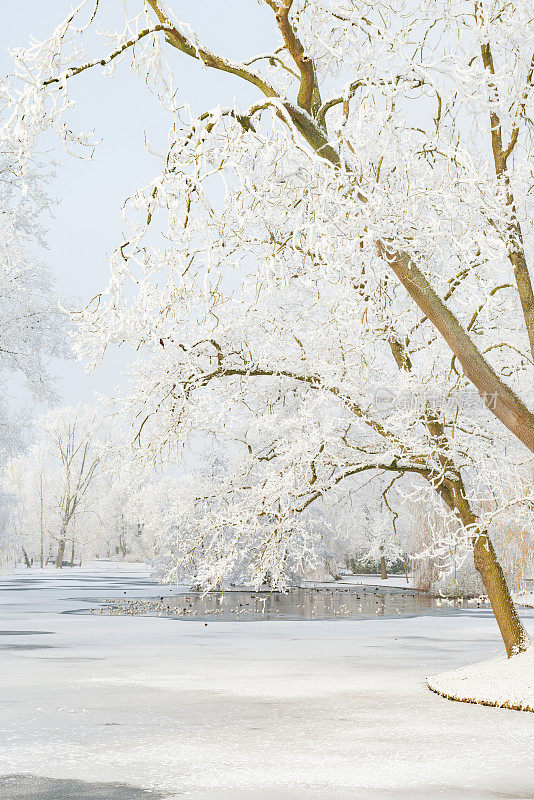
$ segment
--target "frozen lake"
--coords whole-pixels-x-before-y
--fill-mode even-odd
[[[101,608],[104,613],[165,615],[183,620],[202,621],[251,621],[356,619],[380,616],[417,615],[433,613],[447,613],[454,608],[476,608],[484,605],[477,600],[461,601],[457,600],[444,601],[410,589],[388,587],[354,586],[341,588],[333,585],[327,588],[315,588],[293,589],[283,593],[266,591],[234,591],[202,593],[187,591],[175,592],[158,598],[127,600],[120,598],[110,598]]]
[[[177,590],[152,584],[143,568],[100,567],[44,573],[30,570],[0,579],[0,797],[4,800],[207,800],[443,800],[481,800],[534,797],[533,714],[448,702],[426,690],[425,676],[502,653],[497,626],[488,609],[446,607],[388,614],[374,613],[351,618],[243,620],[178,620],[172,617],[88,613],[90,608],[112,598],[164,601]],[[530,631],[534,635],[534,609],[520,611]],[[401,599],[397,593],[381,589],[393,604]]]
[[[17,774],[19,775],[0,776],[0,796],[5,800],[158,800],[162,795],[115,783],[92,783],[70,779],[53,779],[27,774]]]

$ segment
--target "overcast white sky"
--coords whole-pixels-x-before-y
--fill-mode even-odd
[[[103,140],[91,164],[68,156],[57,150],[60,166],[53,192],[61,202],[49,224],[49,250],[43,257],[57,277],[59,291],[63,296],[89,299],[105,287],[108,274],[108,258],[120,239],[123,228],[120,211],[124,199],[153,176],[158,164],[143,148],[145,131],[154,144],[166,145],[169,120],[141,81],[129,71],[125,61],[112,80],[95,71],[78,76],[70,91],[79,104],[73,115],[73,128],[79,130],[94,130]],[[278,43],[271,11],[254,0],[199,0],[195,3],[185,3],[181,0],[168,0],[168,4],[215,50],[237,59],[272,50]],[[242,85],[234,78],[201,67],[198,63],[169,47],[168,57],[173,66],[180,102],[190,102],[195,111],[219,105],[231,105],[234,97],[245,105],[257,97],[254,88]],[[31,34],[39,39],[46,38],[71,9],[69,0],[3,0],[2,29],[0,35],[0,70],[4,75],[10,71],[9,48],[26,45]],[[99,373],[86,375],[82,364],[57,364],[58,390],[63,402],[91,401],[95,390],[109,394],[120,381],[121,359],[112,355]],[[104,27],[121,30],[123,0],[104,0],[100,19]],[[142,7],[142,0],[128,0],[128,6],[136,14]],[[101,42],[93,57],[105,52]],[[51,147],[51,140],[46,140],[42,147]]]

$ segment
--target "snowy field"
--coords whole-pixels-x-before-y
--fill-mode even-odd
[[[143,800],[182,798],[186,800],[415,800],[506,798],[534,799],[534,715],[446,701],[426,689],[426,676],[493,657],[502,651],[497,625],[485,609],[441,609],[437,614],[352,621],[256,622],[184,622],[162,617],[83,615],[68,613],[93,606],[98,598],[162,596],[171,589],[152,585],[142,567],[104,567],[40,573],[26,570],[0,579],[0,703],[0,797],[4,800]],[[522,609],[522,616],[534,636],[534,610]]]

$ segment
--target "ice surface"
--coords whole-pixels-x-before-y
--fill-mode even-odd
[[[53,780],[118,784],[187,800],[403,800],[534,798],[533,716],[502,709],[448,702],[427,690],[426,676],[493,657],[503,652],[497,626],[489,611],[483,609],[447,610],[431,616],[324,621],[186,622],[164,617],[81,615],[66,612],[89,608],[96,600],[119,596],[153,597],[170,594],[172,588],[152,585],[142,569],[115,569],[111,564],[104,574],[101,568],[21,573],[0,580],[0,627],[4,644],[48,644],[48,649],[2,651],[0,661],[0,776],[28,774]],[[522,609],[521,615],[534,635],[534,610]]]
[[[162,795],[135,788],[116,784],[90,783],[68,779],[51,779],[30,775],[20,775],[0,776],[0,796],[6,800],[158,800]]]

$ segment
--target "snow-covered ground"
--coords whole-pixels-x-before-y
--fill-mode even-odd
[[[428,684],[431,689],[446,697],[463,701],[511,708],[534,712],[534,647],[509,659],[503,656],[479,664],[471,665],[433,676],[429,679]]]
[[[528,591],[524,591],[513,595],[514,602],[519,605],[530,607],[534,607],[534,590],[530,590]]]
[[[400,588],[406,589],[407,587],[411,588],[412,584],[411,575],[408,582],[404,574],[400,574],[390,575],[387,579],[383,580],[378,576],[373,574],[343,574],[339,580],[330,582],[304,582],[316,586],[363,586],[361,585]]]
[[[38,776],[0,778],[1,800],[97,800],[141,800],[158,797],[191,800],[368,800],[474,800],[534,797],[533,714],[446,701],[426,688],[426,676],[493,657],[503,652],[497,627],[488,610],[442,608],[438,614],[343,621],[263,622],[185,622],[163,617],[84,615],[67,613],[92,606],[99,597],[166,595],[172,589],[150,585],[143,569],[110,565],[106,570],[26,571],[0,579],[0,776]],[[522,609],[522,616],[534,635],[534,610]]]

